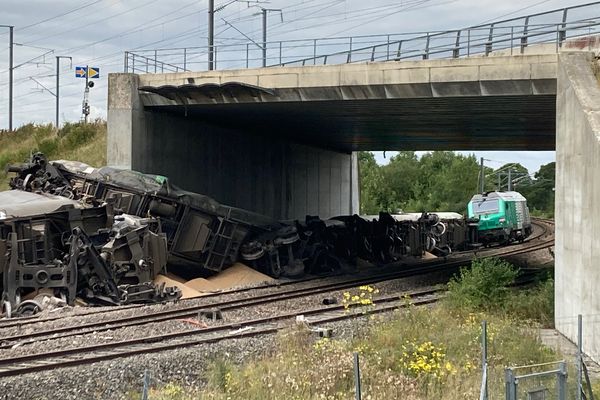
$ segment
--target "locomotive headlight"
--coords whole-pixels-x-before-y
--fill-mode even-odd
[[[501,223],[503,223],[507,220],[504,218],[500,218],[499,221]]]

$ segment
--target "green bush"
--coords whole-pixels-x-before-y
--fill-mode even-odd
[[[537,321],[544,327],[552,328],[554,324],[554,280],[550,277],[530,289],[519,291],[509,298],[505,306],[506,312],[515,317],[520,319]]]
[[[509,297],[510,292],[509,285],[513,284],[518,274],[518,270],[512,265],[507,262],[497,258],[486,258],[473,260],[470,268],[462,267],[459,276],[452,278],[448,284],[448,292],[447,301],[452,307],[478,311],[488,311],[503,307]]]
[[[545,277],[528,289],[516,288],[510,288],[518,275],[518,269],[506,261],[495,258],[473,260],[471,268],[462,268],[460,274],[449,282],[446,302],[452,309],[475,312],[484,311],[507,315],[508,317],[534,321],[546,327],[552,327],[554,318],[554,281],[551,276]]]
[[[60,130],[59,135],[64,142],[67,149],[73,149],[82,145],[90,141],[94,137],[97,132],[96,124],[70,123],[66,123],[62,129]]]
[[[52,155],[56,153],[58,149],[59,145],[59,143],[58,139],[54,138],[49,138],[51,139],[46,139],[39,142],[38,141],[38,146],[36,150],[43,153],[48,155]]]

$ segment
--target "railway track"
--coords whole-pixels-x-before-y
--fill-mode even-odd
[[[455,269],[465,264],[466,258],[461,257],[455,260],[433,260],[395,271],[371,276],[354,278],[333,283],[324,283],[302,288],[293,288],[273,293],[260,294],[246,299],[232,299],[204,305],[196,305],[173,310],[167,310],[146,314],[88,323],[45,330],[41,330],[10,336],[0,337],[0,349],[7,349],[17,345],[29,344],[39,340],[59,339],[71,336],[88,334],[134,326],[192,317],[207,309],[218,309],[222,311],[229,311],[267,304],[274,302],[295,299],[312,295],[327,293],[343,290],[363,285],[369,285],[391,280],[446,270]],[[484,252],[490,256],[514,255],[545,248],[550,244],[545,241],[538,244],[534,244],[523,247],[511,246],[507,248],[488,249]]]
[[[270,289],[274,287],[280,288],[323,279],[325,276],[312,276],[301,279],[296,279],[289,281],[235,289],[231,290],[217,292],[204,295],[201,299],[207,299],[217,297],[221,297],[265,289]],[[21,327],[30,324],[35,324],[63,319],[69,317],[59,316],[40,318],[38,316],[27,316],[8,319],[0,319],[0,329],[18,326]],[[538,240],[549,231],[546,225],[553,225],[555,221],[535,218],[534,221],[542,221],[545,225],[539,224],[536,225],[541,228],[543,232],[534,234],[528,239],[527,243],[533,243],[534,240]],[[101,311],[85,313],[89,315],[97,313],[107,314],[108,313],[121,311],[127,309],[143,308],[143,305],[127,305],[129,306],[113,307]],[[454,254],[456,255],[463,256],[472,254],[483,257],[488,256],[488,252],[493,252],[495,249],[474,249]],[[401,263],[392,263],[390,267],[402,266]],[[429,262],[422,262],[417,265],[425,265]],[[434,263],[438,264],[441,262],[436,260]],[[491,257],[494,254],[489,253]],[[536,251],[534,249],[529,251]]]
[[[37,372],[53,368],[62,368],[89,364],[114,359],[158,352],[204,344],[214,343],[225,340],[238,339],[271,334],[290,327],[290,322],[299,316],[303,317],[302,322],[309,326],[319,326],[334,322],[387,312],[410,306],[422,306],[434,303],[443,297],[444,288],[428,288],[373,299],[373,305],[365,307],[337,305],[308,309],[234,323],[210,327],[192,331],[177,332],[133,339],[46,352],[15,357],[0,359],[0,377],[5,377]],[[515,286],[527,285],[533,278],[532,274],[526,274]]]
[[[82,325],[35,331],[26,334],[0,337],[0,350],[36,342],[126,327],[194,317],[202,310],[213,308],[226,311],[335,291],[411,276],[455,269],[465,264],[474,254],[479,257],[510,256],[552,247],[554,243],[550,230],[554,221],[535,220],[536,232],[524,243],[501,248],[481,249],[457,254],[444,260],[426,261],[400,270],[373,276],[349,279],[333,283],[323,283],[304,288],[293,288],[293,282],[278,285],[285,288],[292,287],[279,292],[261,294],[244,299],[232,299],[204,305],[196,305],[174,310],[161,311],[146,315],[139,315]],[[282,329],[282,323],[300,314],[310,317],[309,323],[320,324],[355,317],[355,315],[342,312],[343,305],[298,311],[252,320],[194,330],[101,344],[8,358],[0,359],[0,377],[21,374],[59,367],[86,364],[114,358],[161,351],[234,338],[240,338],[272,333]],[[401,307],[403,294],[374,299],[377,306],[366,311],[369,313],[384,312]],[[438,299],[439,289],[407,293],[415,298],[413,305],[430,304]],[[249,288],[214,294],[215,296],[273,287],[268,285],[261,288]],[[25,325],[42,321],[29,319],[21,322]],[[16,325],[0,325],[0,328]],[[316,277],[304,281],[320,279]]]
[[[21,327],[30,324],[35,324],[63,319],[90,315],[95,314],[107,314],[113,312],[117,312],[129,309],[139,309],[145,306],[142,304],[129,305],[114,307],[107,307],[100,311],[94,311],[79,315],[67,316],[67,317],[58,315],[50,317],[39,318],[39,315],[27,316],[3,319],[0,319],[0,329],[18,326]],[[233,289],[224,291],[217,291],[203,295],[202,300],[218,297],[221,297],[265,289],[270,289],[276,287],[284,287],[322,279],[324,277],[317,275],[309,277],[287,281],[260,285]]]
[[[434,303],[440,299],[442,289],[432,288],[419,291],[405,292],[401,294],[373,299],[374,305],[356,312],[348,312],[344,305],[337,305],[303,310],[235,323],[211,327],[192,331],[178,332],[134,339],[34,354],[0,359],[0,377],[13,376],[55,368],[67,367],[93,363],[116,358],[132,356],[209,343],[230,339],[243,338],[274,333],[289,326],[289,321],[295,319],[299,315],[303,315],[307,323],[317,326],[332,322],[385,312],[413,305],[417,306]],[[407,301],[409,295],[411,300]]]
[[[128,317],[63,327],[47,330],[39,330],[25,334],[4,337],[0,337],[0,349],[9,348],[18,343],[23,344],[32,343],[31,339],[47,337],[53,339],[82,334],[164,321],[195,316],[199,312],[208,308],[217,308],[223,311],[227,311],[264,304],[276,301],[288,300],[321,293],[338,291],[362,285],[373,284],[396,279],[450,269],[463,265],[468,258],[462,252],[457,259],[435,260],[423,262],[413,266],[387,273],[382,273],[367,277],[360,277],[344,280],[340,282],[319,284],[310,287],[300,288],[294,288],[293,284],[298,282],[286,282],[276,287],[283,287],[292,286],[291,289],[273,293],[260,294],[246,299],[235,299],[222,301],[204,305],[196,305],[173,310],[161,311],[146,315],[136,315]],[[537,244],[536,240],[542,238],[547,231],[547,227],[540,225],[543,229],[541,233],[534,235],[526,244],[499,248],[478,250],[470,252],[482,257],[515,255],[546,248],[553,244],[553,240],[543,240]],[[9,325],[0,325],[0,328],[11,326],[20,326],[31,323],[44,322],[31,319],[20,323],[16,321]],[[240,293],[261,288],[245,288],[224,293],[211,295],[214,296]],[[315,280],[320,278],[311,278],[303,281]],[[273,288],[272,284],[263,288]],[[389,268],[396,267],[392,264]]]

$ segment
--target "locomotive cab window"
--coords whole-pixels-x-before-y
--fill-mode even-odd
[[[499,201],[496,199],[493,200],[483,200],[479,202],[473,202],[473,211],[475,215],[489,214],[499,212]]]

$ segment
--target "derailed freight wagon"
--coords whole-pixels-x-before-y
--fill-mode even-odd
[[[428,213],[405,216],[383,213],[368,219],[355,215],[322,220],[317,216],[307,216],[304,221],[277,221],[263,215],[224,205],[205,195],[188,192],[175,187],[164,177],[108,167],[93,168],[81,163],[66,161],[47,162],[43,154],[33,154],[31,161],[8,168],[16,175],[10,183],[13,190],[0,193],[0,267],[4,308],[16,309],[28,295],[44,290],[70,304],[78,297],[97,303],[110,304],[164,301],[177,298],[179,293],[151,283],[158,274],[177,268],[189,279],[217,272],[238,260],[276,277],[283,273],[290,276],[329,271],[356,264],[358,258],[376,264],[389,264],[408,256],[421,256],[427,251],[436,251],[443,255],[465,246],[471,225],[454,214],[447,219]]]
[[[169,301],[180,297],[178,289],[152,285],[153,277],[166,266],[167,249],[165,237],[159,230],[156,222],[125,215],[115,216],[111,205],[84,207],[77,201],[46,193],[37,193],[16,190],[0,192],[0,272],[2,287],[2,307],[6,314],[26,314],[44,308],[44,301],[60,302],[64,304],[73,304],[76,298],[103,304],[119,304]]]

